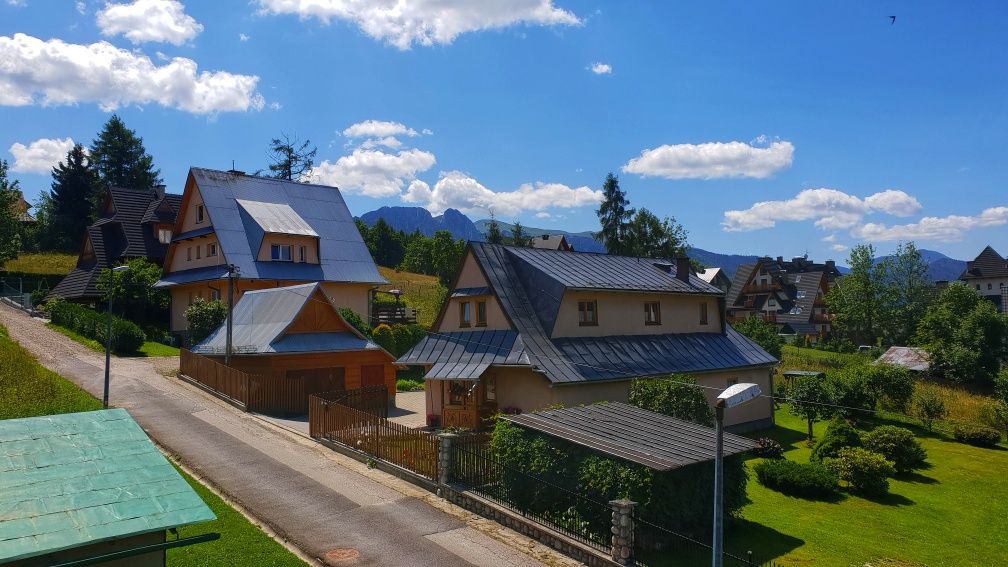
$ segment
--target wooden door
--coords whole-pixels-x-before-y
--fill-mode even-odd
[[[378,386],[385,386],[385,365],[365,365],[361,367],[361,387]]]

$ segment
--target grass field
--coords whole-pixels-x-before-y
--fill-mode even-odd
[[[19,272],[43,274],[68,274],[75,266],[78,258],[76,254],[48,252],[50,253],[30,253],[22,254],[17,258],[4,263],[0,270]]]
[[[402,299],[407,305],[417,309],[417,319],[419,324],[429,328],[432,324],[448,291],[440,283],[437,277],[407,272],[403,272],[390,268],[378,266],[379,271],[390,283],[379,288],[382,290],[399,289],[403,292]]]
[[[152,357],[175,356],[179,356],[179,349],[170,345],[166,345],[152,341],[145,341],[137,353],[131,356],[144,357]],[[105,346],[96,340],[85,337],[67,328],[51,323],[46,323],[47,327],[83,345],[96,352],[104,352]]]

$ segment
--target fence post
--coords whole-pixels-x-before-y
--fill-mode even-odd
[[[437,473],[439,486],[444,487],[450,482],[453,470],[451,470],[452,460],[451,455],[453,442],[458,435],[444,432],[437,435],[438,440]]]
[[[612,508],[612,538],[611,555],[613,560],[620,565],[634,565],[634,537],[633,510],[636,503],[627,499],[610,500],[609,504]]]

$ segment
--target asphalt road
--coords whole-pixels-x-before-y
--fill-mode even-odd
[[[323,558],[326,552],[340,547],[359,551],[359,558],[347,565],[418,566],[539,566],[540,562],[418,498],[341,465],[321,447],[296,441],[254,418],[193,390],[159,373],[177,366],[177,359],[113,358],[110,404],[127,409],[153,439],[261,521],[312,558]],[[101,398],[104,358],[6,305],[1,305],[0,320],[15,340],[34,353],[42,364],[76,383]]]

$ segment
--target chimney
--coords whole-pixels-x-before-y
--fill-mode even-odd
[[[684,282],[689,283],[689,277],[692,271],[690,260],[689,256],[684,256],[676,258],[676,278]]]
[[[777,256],[776,258],[776,262],[779,264],[783,264],[783,257],[781,256]]]
[[[154,185],[153,188],[155,194],[157,198],[162,198],[165,196],[166,186],[162,184],[158,185]]]
[[[831,271],[835,269],[835,261],[833,260],[827,260],[825,263],[827,270],[831,270]]]

